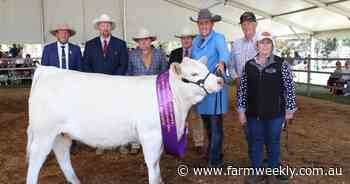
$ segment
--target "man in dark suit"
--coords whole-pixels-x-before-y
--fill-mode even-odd
[[[125,75],[128,67],[128,52],[126,42],[115,37],[111,35],[111,31],[115,28],[115,22],[112,18],[107,15],[103,14],[99,18],[95,19],[94,23],[95,29],[100,32],[100,36],[86,42],[84,54],[83,67],[84,72],[99,73],[113,75]]]
[[[59,24],[49,32],[58,39],[56,42],[49,44],[44,47],[41,64],[47,66],[53,66],[62,69],[67,69],[72,70],[81,71],[82,54],[79,46],[71,43],[69,43],[69,38],[75,35],[76,31],[67,24]],[[75,153],[76,147],[76,142],[74,141],[72,142],[71,151]]]
[[[68,25],[66,24],[59,24],[53,29],[49,32],[57,38],[57,42],[52,43],[45,46],[43,52],[41,64],[47,66],[54,66],[61,69],[67,69],[80,71],[82,56],[79,46],[69,43],[69,38],[77,33]]]
[[[189,27],[185,27],[179,34],[175,35],[175,37],[180,38],[182,47],[176,49],[171,52],[169,60],[169,65],[174,62],[181,63],[183,58],[186,57],[191,57],[192,40],[196,35],[193,30]],[[192,110],[191,110],[190,114],[195,117],[196,121],[197,122],[194,122],[190,123],[190,127],[192,134],[193,141],[195,146],[195,150],[200,154],[204,153],[204,127],[203,122],[197,113],[196,113]]]
[[[192,42],[193,38],[197,35],[189,28],[188,27],[184,28],[180,34],[174,36],[181,39],[181,43],[182,47],[176,49],[171,52],[169,60],[169,64],[173,63],[174,62],[181,63],[184,56],[185,57],[191,57],[191,52]]]
[[[96,73],[100,73],[112,75],[126,75],[127,70],[128,66],[128,50],[125,41],[119,39],[111,35],[111,31],[115,28],[115,21],[109,16],[103,13],[101,16],[94,20],[94,25],[95,29],[99,31],[100,35],[86,42],[84,54],[83,65],[83,71],[87,72]],[[103,149],[97,147],[96,154],[103,154]]]

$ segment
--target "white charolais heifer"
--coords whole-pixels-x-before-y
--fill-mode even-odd
[[[27,176],[27,184],[37,184],[39,171],[51,150],[53,150],[60,166],[67,180],[71,183],[76,184],[80,183],[72,167],[70,157],[70,148],[72,139],[77,140],[94,147],[108,148],[126,144],[130,142],[141,142],[145,161],[148,168],[149,184],[161,184],[159,163],[163,147],[156,88],[156,76],[146,76],[132,77],[85,73],[67,70],[62,70],[51,67],[38,66],[34,76],[29,99],[29,119],[27,153],[29,164]],[[169,80],[173,95],[175,117],[177,124],[177,136],[183,135],[186,117],[191,106],[199,102],[209,93],[218,92],[222,88],[223,80],[209,72],[205,64],[206,58],[197,61],[185,58],[181,64],[172,64],[169,71]]]

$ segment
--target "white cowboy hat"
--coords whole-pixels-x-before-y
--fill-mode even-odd
[[[60,23],[62,24],[58,24],[53,27],[49,32],[54,36],[56,36],[57,31],[62,30],[66,30],[70,33],[70,37],[75,35],[76,33],[76,31],[71,27],[67,24],[65,23]]]
[[[184,27],[181,32],[175,35],[175,37],[179,38],[186,37],[195,37],[196,35],[196,33],[194,33],[193,29],[192,29],[188,27]]]
[[[137,42],[137,40],[145,38],[149,38],[153,41],[155,41],[157,39],[155,35],[151,34],[147,29],[143,28],[139,29],[139,30],[133,38],[133,40]]]
[[[112,28],[113,31],[115,28],[115,20],[110,17],[110,16],[106,14],[102,14],[100,17],[96,18],[93,22],[95,29],[98,29],[98,24],[102,22],[107,22],[111,24]]]

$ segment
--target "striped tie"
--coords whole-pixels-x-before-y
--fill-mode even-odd
[[[65,46],[62,45],[61,47],[62,49],[61,59],[62,63],[62,69],[66,69],[67,68],[66,65],[66,59]]]

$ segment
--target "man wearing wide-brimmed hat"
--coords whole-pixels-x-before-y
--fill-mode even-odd
[[[169,60],[169,64],[174,63],[174,62],[181,63],[184,57],[191,57],[192,43],[193,40],[196,35],[196,34],[190,26],[187,26],[182,29],[179,33],[175,35],[175,37],[180,39],[182,47],[175,49],[171,51]],[[203,129],[204,129],[203,123],[197,113],[194,113],[191,109],[191,114],[196,117],[195,118],[197,122],[191,122],[190,125],[193,141],[195,146],[195,150],[200,154],[204,152],[203,148],[204,146],[204,133]]]
[[[84,54],[83,67],[84,71],[88,72],[97,73],[101,73],[113,75],[125,75],[127,70],[128,60],[128,52],[126,42],[111,35],[111,31],[115,29],[115,21],[109,15],[103,14],[94,20],[93,23],[94,28],[98,31],[100,35],[86,42]]]
[[[128,52],[126,42],[111,35],[111,31],[115,29],[115,20],[106,14],[103,14],[97,18],[93,21],[93,25],[96,30],[99,31],[99,36],[96,37],[86,42],[85,47],[83,63],[83,71],[87,72],[96,73],[100,73],[112,75],[125,75],[127,70],[128,64]],[[96,149],[96,154],[103,154],[103,149],[101,148]]]
[[[221,20],[221,16],[212,14],[208,9],[201,9],[198,14],[197,18],[190,17],[190,20],[197,23],[199,34],[193,41],[191,57],[194,59],[198,59],[204,56],[208,58],[207,66],[210,72],[215,73],[218,75],[224,76],[225,72],[225,67],[229,60],[229,53],[225,39],[223,35],[213,30],[214,24]],[[224,85],[223,89],[217,93],[211,94],[206,97],[196,106],[196,110],[201,116],[208,130],[209,145],[208,146],[208,163],[209,167],[221,167],[224,165],[222,149],[223,149],[223,114],[227,112],[228,108],[228,90],[226,85]]]
[[[184,56],[185,57],[189,57],[191,56],[191,52],[192,44],[193,39],[196,35],[192,29],[193,28],[188,27],[184,27],[179,33],[175,35],[175,37],[180,39],[182,47],[172,50],[170,55],[169,62],[170,64],[174,62],[181,63]]]
[[[50,33],[57,38],[57,41],[45,46],[43,52],[41,64],[48,66],[54,66],[63,69],[77,70],[81,70],[81,66],[82,56],[81,52],[80,47],[69,42],[70,37],[75,35],[76,31],[67,24],[59,24],[50,30]]]

